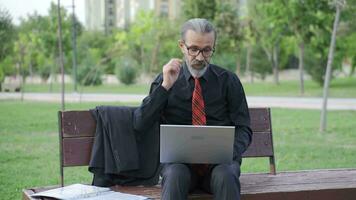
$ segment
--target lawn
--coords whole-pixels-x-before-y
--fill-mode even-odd
[[[0,101],[0,186],[0,199],[21,199],[21,189],[30,187],[59,184],[59,166],[57,112],[60,108],[60,104],[31,102],[9,101]],[[333,111],[328,113],[328,131],[323,134],[318,132],[320,111],[312,110],[272,109],[273,138],[275,147],[277,171],[283,171],[328,168],[356,168],[356,120],[356,111]],[[65,169],[65,180],[66,184],[78,182],[90,183],[92,177],[85,166]],[[242,169],[243,173],[248,172],[267,172],[269,167],[267,158],[253,159],[244,159]],[[101,103],[67,103],[67,109],[86,109],[95,107]],[[119,105],[113,103],[110,105]]]
[[[148,93],[149,89],[149,85],[139,84],[128,85],[118,84],[119,85],[109,84],[111,85],[89,86],[82,86],[78,85],[77,92],[88,93],[112,93],[133,94],[144,94]],[[27,92],[61,92],[61,85],[59,84],[53,84],[52,86],[52,90],[50,90],[50,85],[48,84],[26,84],[25,87],[24,91]],[[65,84],[65,89],[67,93],[71,93],[75,90],[73,84]]]
[[[274,84],[269,82],[243,83],[245,89],[246,95],[251,96],[301,96],[299,90],[299,81],[281,81],[279,85]],[[78,87],[78,92],[91,93],[114,93],[137,94],[147,94],[149,90],[149,85],[140,84],[125,86],[127,85],[110,85],[92,86]],[[330,97],[351,98],[356,98],[356,77],[353,78],[341,78],[332,80],[330,87]],[[305,83],[305,92],[303,96],[308,97],[322,97],[323,91],[322,87],[313,81],[307,80]],[[25,86],[25,92],[49,92],[49,85],[44,84],[40,85],[36,84],[29,84]],[[66,92],[70,93],[73,92],[73,84],[65,84]],[[52,92],[60,92],[60,84],[53,84]]]

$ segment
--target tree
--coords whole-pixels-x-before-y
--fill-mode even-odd
[[[210,21],[213,21],[215,17],[216,9],[216,1],[214,0],[185,0],[183,3],[182,9],[184,14],[184,16],[186,19],[195,18],[205,18]]]
[[[278,1],[249,1],[249,15],[251,16],[254,29],[256,32],[256,39],[258,44],[260,44],[266,55],[271,65],[274,76],[274,82],[279,85],[279,77],[278,79],[280,60],[280,45],[282,37],[286,34],[287,20],[283,12],[284,7],[282,3]]]
[[[58,17],[56,4],[52,3],[48,11],[48,15],[42,16],[35,12],[22,19],[18,29],[18,35],[16,39],[14,51],[15,51],[14,58],[14,62],[18,63],[22,62],[22,69],[25,74],[31,75],[34,73],[40,74],[41,78],[45,81],[52,74],[59,71],[56,67],[58,59],[57,42]],[[71,35],[72,27],[71,18],[67,11],[62,6],[61,8],[63,37],[64,63],[65,69],[68,73],[73,64],[70,61],[72,56]],[[80,35],[82,31],[82,25],[77,21],[77,34]],[[51,83],[50,90],[51,90]]]
[[[313,24],[313,14],[314,10],[309,9],[309,5],[308,2],[304,2],[296,0],[291,1],[281,0],[285,8],[285,13],[288,18],[288,23],[290,28],[294,33],[298,41],[299,53],[299,64],[298,69],[299,67],[300,85],[300,92],[303,96],[304,92],[304,67],[305,47],[305,43],[309,41],[312,35],[310,29],[310,25]]]
[[[355,55],[356,49],[356,23],[354,23],[354,20],[356,16],[356,0],[348,0],[347,2],[347,6],[343,8],[342,12],[340,16],[340,22],[338,34],[338,38],[337,49],[336,54],[341,54],[344,60],[350,63],[351,67],[351,68],[348,75],[351,77],[354,73],[356,68],[356,53]]]
[[[323,132],[326,130],[326,115],[327,105],[328,93],[329,85],[331,74],[331,69],[333,61],[336,38],[336,34],[338,27],[341,9],[343,8],[345,4],[345,0],[333,0],[333,4],[336,8],[335,20],[334,21],[333,28],[330,45],[328,59],[326,70],[324,86],[323,95],[323,105],[321,114],[320,131]]]
[[[129,29],[124,31],[119,31],[114,35],[115,43],[110,50],[114,58],[117,67],[124,67],[122,60],[129,59],[134,59],[134,62],[128,62],[130,63],[134,63],[138,69],[136,70],[151,74],[155,74],[161,71],[161,68],[170,58],[180,56],[179,49],[177,46],[177,42],[179,39],[179,30],[176,21],[171,21],[166,18],[162,18],[155,16],[153,12],[139,12],[134,23],[131,24]]]
[[[12,23],[12,18],[10,14],[7,10],[0,7],[0,39],[1,37],[0,44],[0,62],[2,62],[5,58],[5,57],[11,53],[12,49],[13,41],[15,34],[15,29]]]
[[[224,2],[219,2],[217,10],[216,10],[214,22],[216,26],[218,38],[217,41],[217,45],[216,49],[217,49],[216,57],[224,57],[229,51],[233,57],[236,57],[235,62],[235,69],[230,69],[238,74],[240,73],[241,59],[241,50],[243,42],[243,28],[239,18],[237,6],[230,3]],[[222,64],[226,65],[225,63]]]
[[[0,90],[1,88],[1,84],[3,81],[5,77],[6,73],[6,69],[10,63],[8,61],[10,60],[9,56],[12,52],[13,44],[13,40],[15,31],[14,27],[12,23],[12,18],[8,11],[0,7],[0,59]]]

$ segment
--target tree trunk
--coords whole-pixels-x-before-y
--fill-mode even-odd
[[[240,75],[241,69],[241,61],[240,56],[238,53],[236,56],[236,68],[235,73],[238,75]]]
[[[21,78],[20,79],[20,83],[21,97],[21,101],[25,100],[24,99],[24,83],[25,77],[24,62],[25,50],[23,45],[21,43],[20,45],[20,66],[19,66]]]
[[[158,39],[156,44],[152,52],[152,57],[150,66],[148,70],[149,73],[153,73],[155,70],[158,64],[158,59],[157,59],[160,47],[160,39]]]
[[[61,21],[60,4],[60,0],[58,0],[57,8],[58,14],[58,44],[59,56],[59,60],[61,75],[61,110],[64,111],[65,109],[65,102],[64,95],[65,91],[64,76],[64,65],[63,58],[62,41],[62,26]]]
[[[356,54],[352,59],[351,65],[351,69],[350,72],[349,77],[352,77],[353,73],[354,74],[356,66]]]
[[[53,89],[53,84],[54,74],[53,65],[51,65],[50,68],[50,75],[49,73],[50,81],[49,88],[49,92],[52,93]],[[55,57],[54,60],[55,65],[59,65],[57,64],[59,63],[57,57]],[[52,54],[55,55],[55,54],[56,53]]]
[[[279,83],[279,62],[278,58],[279,60],[278,54],[279,56],[279,44],[277,43],[274,48],[273,51],[273,69],[274,79],[274,83],[278,85]]]
[[[327,106],[328,92],[330,79],[331,75],[331,71],[334,55],[334,51],[336,39],[336,34],[339,21],[340,13],[340,5],[336,5],[336,14],[333,26],[333,28],[331,40],[328,57],[328,62],[327,62],[325,78],[324,82],[323,97],[323,101],[321,115],[320,127],[320,131],[323,132],[326,130],[327,120],[326,118]]]
[[[267,56],[268,60],[270,63],[272,67],[272,70],[275,78],[275,68],[274,59],[274,55],[273,55],[275,50],[273,48],[272,52],[268,51],[268,49],[264,47],[263,48],[263,49],[265,53]],[[264,77],[263,80],[265,79]]]
[[[251,52],[251,47],[250,44],[247,48],[246,61],[246,75],[249,77],[250,83],[253,83],[253,79],[250,66]]]
[[[30,58],[29,65],[29,75],[31,78],[32,80],[33,76],[33,71],[32,58]],[[31,55],[31,54],[30,53],[30,55]]]
[[[299,67],[300,81],[300,94],[303,95],[304,95],[304,41],[301,41],[299,44],[299,65],[298,69]]]

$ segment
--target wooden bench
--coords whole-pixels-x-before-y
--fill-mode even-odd
[[[251,119],[251,127],[254,133],[252,143],[243,155],[244,158],[253,157],[268,157],[270,165],[270,173],[256,173],[242,174],[240,179],[241,183],[241,192],[243,200],[265,200],[270,199],[276,200],[303,199],[350,200],[356,198],[356,169],[334,170],[305,171],[276,173],[272,134],[271,117],[270,108],[249,108]],[[61,184],[63,187],[64,179],[64,168],[75,166],[88,166],[96,125],[96,124],[89,111],[66,111],[64,112],[59,112],[60,159],[60,172]],[[150,187],[130,187],[116,186],[112,187],[113,190],[123,192],[147,196],[156,199],[160,199],[160,185]],[[41,187],[23,190],[23,199],[32,200],[31,194],[60,186],[52,186],[50,187]],[[199,193],[190,195],[190,199],[212,199],[212,195]]]

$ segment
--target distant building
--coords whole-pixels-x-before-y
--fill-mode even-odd
[[[86,0],[85,5],[85,25],[88,30],[104,30],[105,28],[105,2],[107,1],[88,0]]]
[[[175,19],[179,17],[180,16],[181,4],[181,0],[155,0],[155,8],[154,8],[157,15],[169,17],[167,18],[171,19]]]
[[[141,10],[149,11],[150,10],[154,10],[157,15],[161,16],[165,16],[171,19],[177,18],[180,14],[181,0],[105,0],[101,1],[95,0],[85,0],[85,25],[88,30],[95,30],[109,32],[114,28],[127,28],[131,22],[133,22],[138,11]]]

